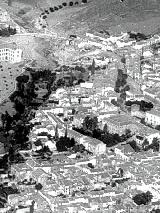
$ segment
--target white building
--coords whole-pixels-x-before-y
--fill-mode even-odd
[[[160,111],[152,109],[152,110],[146,112],[145,118],[145,122],[154,126],[160,125]]]
[[[5,61],[9,62],[8,61],[12,63],[17,63],[21,62],[22,58],[22,50],[18,47],[17,47],[16,43],[7,43],[0,45],[0,61]]]
[[[3,10],[1,7],[0,9],[0,22],[5,22],[10,21],[10,17],[6,10]]]

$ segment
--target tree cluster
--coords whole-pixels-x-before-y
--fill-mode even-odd
[[[149,142],[146,138],[144,141],[142,145],[143,150],[146,151],[150,150],[151,149],[155,152],[159,152],[159,143],[160,143],[159,139],[155,137],[155,139],[154,137],[151,144],[149,144]]]
[[[74,147],[75,146],[75,142],[74,138],[71,138],[71,139],[67,137],[60,137],[56,143],[56,147],[58,152],[61,152],[68,151],[68,149]]]
[[[149,212],[151,213],[160,213],[160,209],[154,209]]]
[[[4,143],[5,150],[9,152],[9,160],[12,162],[16,162],[19,160],[24,160],[18,155],[17,151],[21,149],[31,149],[31,143],[28,136],[30,132],[34,125],[30,124],[29,121],[34,118],[35,114],[35,110],[46,101],[52,90],[52,86],[56,78],[56,74],[51,73],[51,71],[47,70],[40,70],[36,72],[29,67],[23,75],[17,77],[17,88],[15,92],[10,96],[10,102],[14,103],[14,107],[16,111],[16,115],[11,116],[7,111],[1,115],[2,124],[2,128],[0,132],[2,136],[0,140]],[[41,102],[37,101],[39,97],[36,93],[35,88],[37,84],[42,85],[47,89],[45,96]],[[3,165],[4,169],[8,168],[7,167],[7,160]],[[38,90],[41,90],[40,86]]]
[[[62,8],[67,6],[67,5],[71,7],[75,5],[78,5],[79,3],[79,1],[74,2],[72,1],[68,2],[70,3],[64,2],[60,5],[54,6],[55,7],[50,7],[49,9],[44,11],[44,12],[41,13],[41,15],[43,18],[44,19],[48,18],[47,17],[48,14],[49,16],[50,12],[52,13],[58,11],[59,9],[63,9]],[[82,3],[88,3],[88,1],[86,0],[82,0]]]
[[[5,37],[10,37],[8,36],[12,35],[16,34],[17,30],[16,32],[16,28],[11,28],[9,25],[9,27],[1,29],[0,30],[0,36]]]
[[[127,106],[133,106],[131,105],[136,104],[140,106],[140,110],[144,112],[149,111],[153,108],[153,103],[144,101],[144,100],[139,101],[135,100],[137,101],[126,101],[125,104]]]
[[[131,39],[135,39],[137,41],[146,40],[150,38],[150,36],[146,36],[145,34],[139,33],[135,32],[137,33],[133,32],[128,32],[129,36]]]
[[[126,91],[130,90],[129,84],[128,86],[127,83],[127,76],[128,78],[127,74],[124,74],[122,69],[118,69],[118,73],[116,82],[115,83],[115,89],[114,87],[115,92],[120,93],[120,100],[118,101],[123,102],[125,99],[126,101]],[[125,59],[121,59],[124,61],[125,63]]]
[[[136,195],[132,198],[134,202],[138,205],[146,205],[150,203],[153,197],[154,196],[150,193],[152,192],[147,191],[145,194],[144,192]]]
[[[83,124],[83,126],[84,131],[92,132],[96,129],[98,128],[98,118],[96,117],[92,117],[94,118],[87,116],[86,116],[84,120],[82,126]]]

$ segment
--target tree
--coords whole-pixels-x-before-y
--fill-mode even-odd
[[[64,6],[67,6],[67,3],[65,2],[61,4]]]
[[[88,163],[88,167],[92,168],[93,170],[94,166],[92,163],[91,163]]]
[[[73,2],[69,2],[69,6],[73,6]]]
[[[54,11],[53,7],[51,7],[49,8],[51,12],[55,12]]]
[[[119,168],[118,171],[119,176],[122,178],[124,174],[124,172],[122,168]]]
[[[59,8],[55,6],[54,9],[55,10],[57,11],[58,9]]]
[[[160,131],[160,125],[156,125],[155,129],[156,129]]]
[[[143,151],[144,150],[146,150],[149,146],[149,141],[146,139],[145,139],[142,144]]]
[[[121,62],[124,64],[126,64],[126,59],[124,55],[123,56],[121,59]]]
[[[108,132],[108,127],[106,123],[103,128],[103,131],[106,135]]]
[[[126,138],[130,138],[131,136],[131,130],[130,129],[126,129],[125,132]]]
[[[88,116],[86,116],[83,122],[83,128],[86,132],[87,130],[91,132],[92,132],[96,129],[98,128],[98,118],[96,116],[92,118]]]
[[[157,152],[155,151],[159,151],[159,139],[155,137],[154,137],[152,141],[152,144],[150,146],[153,150],[153,151]]]
[[[35,185],[35,189],[38,191],[42,189],[43,187],[41,183],[39,183]]]
[[[27,75],[21,75],[17,77],[16,80],[18,82],[23,83],[27,83],[29,80],[29,76]]]
[[[93,58],[91,69],[91,74],[94,75],[95,73],[95,60]]]

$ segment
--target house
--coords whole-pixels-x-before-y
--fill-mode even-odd
[[[120,145],[116,146],[115,151],[116,155],[117,154],[123,153],[124,155],[128,155],[127,156],[132,154],[136,152],[135,151],[130,145],[131,144],[122,144],[124,145]]]
[[[108,128],[108,130],[110,133],[122,135],[126,133],[126,129],[130,129],[132,133],[133,132],[137,131],[136,130],[136,126],[134,121],[133,118],[127,115],[122,115],[118,114],[118,115],[111,116],[105,120]]]
[[[42,168],[38,168],[32,171],[32,176],[34,179],[35,180],[40,183],[45,184],[46,180],[49,178],[49,174],[47,174]]]
[[[58,88],[56,91],[55,97],[59,100],[65,95],[67,94],[67,91],[63,88]]]
[[[148,89],[144,89],[143,92],[143,94],[151,97],[152,98],[156,98],[157,94],[155,93],[157,92],[150,89],[146,88]]]
[[[7,11],[1,8],[0,9],[0,22],[6,22],[10,21],[10,16]]]
[[[106,145],[101,141],[97,139],[88,137],[89,136],[83,136],[81,139],[80,143],[84,145],[86,149],[87,150],[91,152],[95,155],[99,155],[107,153],[106,152]]]
[[[154,126],[154,127],[158,125],[160,125],[160,111],[153,109],[151,110],[146,112],[145,117],[145,122]]]
[[[135,124],[137,125],[137,131],[136,131],[134,136],[133,137],[134,140],[140,145],[142,145],[143,141],[146,139],[148,140],[149,144],[151,144],[153,139],[153,138],[157,138],[160,139],[160,132],[157,130],[144,125],[140,123]]]
[[[129,100],[133,101],[131,100],[137,101],[135,100],[139,101],[144,100],[144,95],[142,94],[138,94],[134,92],[128,91],[126,91],[127,98],[126,101]]]
[[[108,91],[107,96],[108,101],[111,102],[113,100],[117,101],[118,96],[116,92],[114,91]]]
[[[16,180],[19,181],[26,179],[28,179],[30,176],[32,170],[33,169],[26,164],[27,163],[23,163],[21,164],[15,164],[11,166],[11,173],[15,175],[16,176]]]
[[[140,105],[134,104],[132,105],[131,106],[131,116],[134,116],[140,118],[144,118],[145,117],[145,113],[142,111],[140,111]]]
[[[62,190],[62,194],[63,193],[66,195],[70,195],[72,193],[73,189],[73,182],[71,180],[65,179],[60,179],[62,180],[58,180],[58,183],[60,187],[58,187]]]

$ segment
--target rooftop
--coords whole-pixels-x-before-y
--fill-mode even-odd
[[[147,114],[156,115],[154,116],[159,116],[160,118],[160,111],[158,110],[153,109],[145,113]]]
[[[117,116],[113,115],[115,116],[111,116],[105,120],[109,122],[110,122],[116,125],[122,125],[120,126],[127,125],[133,123],[132,118],[126,115],[115,115]]]

